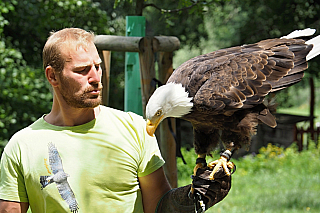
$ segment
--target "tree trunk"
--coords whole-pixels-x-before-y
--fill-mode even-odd
[[[144,6],[143,8],[144,4],[144,0],[136,0],[136,16],[142,16],[143,10]]]

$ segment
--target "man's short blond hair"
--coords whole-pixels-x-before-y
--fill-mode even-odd
[[[47,41],[43,49],[43,66],[45,70],[47,66],[51,66],[55,71],[60,72],[63,70],[67,57],[63,52],[63,48],[67,46],[73,46],[76,48],[80,46],[86,46],[94,41],[94,35],[92,32],[88,32],[82,29],[76,28],[66,28],[56,32],[52,32]]]

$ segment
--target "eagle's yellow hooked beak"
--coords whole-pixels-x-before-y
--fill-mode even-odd
[[[162,116],[158,118],[154,121],[150,121],[152,120],[147,119],[147,123],[146,128],[147,133],[151,136],[153,136],[158,126],[162,120],[163,116]]]

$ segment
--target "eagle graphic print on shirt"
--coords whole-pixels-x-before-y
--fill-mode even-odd
[[[77,213],[79,208],[79,207],[74,194],[67,180],[69,176],[66,172],[65,174],[63,167],[61,158],[57,149],[54,145],[53,143],[48,143],[49,163],[50,167],[52,171],[53,175],[47,176],[40,176],[41,189],[43,190],[45,187],[52,183],[56,183],[57,188],[61,196],[67,203],[71,212],[73,213]],[[45,160],[45,164],[49,172],[49,169],[46,164]]]

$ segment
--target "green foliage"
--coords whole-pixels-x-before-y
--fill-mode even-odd
[[[312,28],[317,30],[318,35],[320,31],[320,18],[316,15],[320,13],[320,3],[313,0],[290,0],[292,1],[284,0],[261,0],[257,1],[247,0],[234,0],[235,4],[237,2],[241,7],[242,11],[245,13],[247,18],[238,32],[240,37],[239,44],[256,42],[262,39],[280,37],[289,33],[297,29]],[[309,69],[306,71],[313,76],[319,77],[320,59],[318,56],[309,63]]]
[[[11,2],[5,2],[7,1],[0,0],[0,30],[1,40],[3,40],[2,37],[3,30],[4,26],[8,24],[9,23],[3,16],[3,14],[5,14],[14,9],[13,4],[9,3]]]
[[[78,27],[86,30],[90,30],[98,34],[108,34],[109,32],[107,25],[109,19],[105,11],[101,10],[99,3],[88,0],[67,0],[63,1],[57,0],[15,0],[11,2],[14,4],[14,11],[5,14],[5,18],[11,23],[5,27],[6,41],[10,41],[14,46],[18,47],[27,63],[35,67],[41,67],[41,54],[43,46],[50,32],[59,30],[68,27]]]
[[[143,14],[147,17],[147,29],[148,27],[147,35],[159,35],[174,36],[178,37],[182,45],[187,45],[191,47],[195,46],[199,47],[201,39],[207,39],[208,35],[206,31],[204,26],[203,17],[204,13],[202,11],[203,5],[199,3],[195,7],[177,12],[172,13],[162,12],[157,9],[153,7],[146,7]],[[151,2],[159,7],[164,10],[173,10],[178,9],[185,8],[191,5],[193,1],[167,1],[155,0]]]
[[[272,213],[295,212],[293,213],[306,212],[320,212],[319,190],[320,172],[318,168],[320,161],[320,148],[316,148],[314,143],[311,141],[309,149],[299,153],[295,144],[286,149],[281,148],[271,145],[261,148],[257,156],[247,156],[238,160],[231,160],[236,164],[237,169],[233,176],[232,188],[228,196],[220,203],[211,208],[207,212],[255,213],[257,212]],[[183,165],[178,158],[178,173],[179,187],[191,183],[190,175],[191,175],[196,157],[193,151],[183,151],[184,156],[187,160],[189,166]],[[213,160],[218,158],[217,152],[215,154]],[[186,178],[186,173],[191,174]]]
[[[20,52],[14,49],[6,47],[4,42],[0,40],[0,144],[2,145],[18,130],[26,126],[44,113],[48,111],[50,105],[51,95],[49,91],[48,86],[44,77],[43,71],[38,69],[34,70],[27,66]]]

